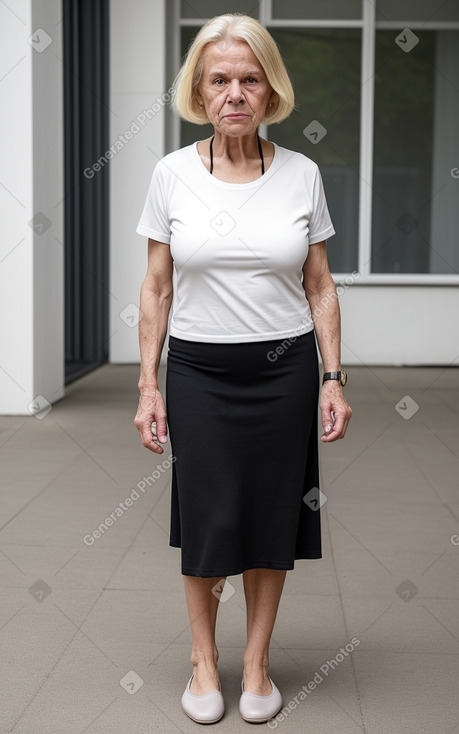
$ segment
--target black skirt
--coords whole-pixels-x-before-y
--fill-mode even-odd
[[[170,440],[173,456],[170,532],[170,545],[181,548],[181,574],[203,577],[219,577],[238,574],[251,568],[294,569],[294,559],[322,558],[320,525],[317,415],[319,384],[318,361],[315,337],[312,331],[298,337],[283,340],[225,344],[190,341],[170,336],[167,361],[166,404]]]

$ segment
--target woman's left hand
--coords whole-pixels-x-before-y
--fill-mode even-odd
[[[352,414],[352,410],[344,397],[341,385],[337,380],[327,380],[322,387],[319,404],[322,416],[322,425],[325,433],[320,437],[323,442],[330,442],[344,438],[350,418]]]

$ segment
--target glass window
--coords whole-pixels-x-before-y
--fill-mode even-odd
[[[271,0],[272,17],[293,23],[285,27],[268,26],[279,47],[294,85],[296,106],[290,117],[279,125],[268,126],[267,137],[280,145],[303,153],[319,165],[336,234],[327,247],[333,273],[351,272],[358,268],[359,218],[364,222],[368,212],[359,210],[360,164],[360,137],[364,136],[364,151],[371,140],[373,152],[372,194],[371,227],[371,259],[366,264],[372,274],[459,274],[459,204],[459,29],[448,30],[448,21],[459,21],[459,0]],[[374,86],[374,128],[360,131],[362,32],[360,28],[343,28],[341,21],[362,19],[363,1],[376,4],[376,20],[386,24],[375,29],[375,73],[370,83]],[[182,19],[204,19],[225,12],[245,12],[258,19],[261,3],[227,0],[181,0]],[[180,146],[211,136],[213,130],[210,124],[199,126],[180,121]],[[181,55],[185,55],[199,27],[183,25],[181,29]],[[336,20],[331,28],[304,27],[295,20]],[[428,27],[429,22],[443,23],[442,30]]]
[[[459,127],[459,33],[454,31],[416,31],[416,45],[409,51],[402,51],[393,40],[401,30],[377,31],[376,36],[373,203],[372,220],[372,273],[442,273],[453,274],[459,272],[459,249],[454,246],[459,225],[459,213],[457,193],[458,182],[451,170],[457,170],[458,156],[457,138]]]
[[[258,19],[259,13],[258,2],[253,2],[253,0],[240,0],[236,3],[225,0],[181,0],[181,18],[193,18],[208,19],[221,14],[237,12],[243,13],[249,15]]]
[[[443,21],[447,20],[454,21],[459,21],[459,4],[458,0],[378,0],[376,4],[376,21],[392,20],[415,21]]]
[[[295,92],[296,108],[288,119],[277,125],[268,126],[269,139],[287,148],[300,151],[319,165],[323,180],[330,212],[337,234],[330,240],[328,251],[330,266],[333,272],[350,272],[357,268],[358,256],[359,151],[360,125],[360,78],[361,34],[359,29],[289,29],[269,28],[278,45],[292,80]]]
[[[360,19],[362,16],[362,0],[317,0],[273,0],[272,5],[272,15],[273,19],[320,19],[325,20],[329,19],[333,20],[338,19]]]

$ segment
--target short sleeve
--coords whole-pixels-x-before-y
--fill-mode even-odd
[[[165,244],[170,244],[170,226],[166,203],[166,193],[163,167],[160,160],[153,171],[145,203],[136,231],[139,235],[144,235]]]
[[[332,223],[328,209],[321,174],[317,167],[313,189],[313,211],[309,223],[309,244],[314,244],[322,241],[330,237],[336,233]]]

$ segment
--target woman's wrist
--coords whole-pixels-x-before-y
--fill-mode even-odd
[[[156,380],[150,380],[139,380],[138,384],[138,388],[141,393],[149,393],[147,392],[153,393],[158,390],[158,384]]]

